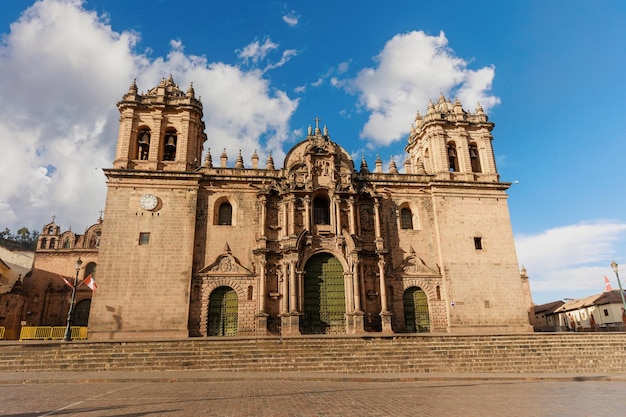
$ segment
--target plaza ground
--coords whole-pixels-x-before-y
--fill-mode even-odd
[[[205,371],[147,372],[24,372],[0,374],[0,415],[17,417],[38,416],[329,416],[411,416],[420,415],[455,416],[610,416],[621,415],[626,407],[626,375],[580,374],[335,374],[307,373],[214,373]]]

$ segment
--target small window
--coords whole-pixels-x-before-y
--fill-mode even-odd
[[[139,236],[139,245],[148,245],[149,243],[150,237],[150,233],[145,232],[141,232]]]
[[[253,300],[253,288],[252,286],[248,286],[247,293],[247,299],[249,300]]]
[[[175,131],[168,131],[165,136],[163,154],[163,161],[175,161],[176,157],[177,140],[177,136]]]
[[[448,151],[449,171],[451,172],[455,172],[459,171],[456,147],[454,143],[449,143],[448,146],[447,153]]]
[[[232,225],[232,206],[229,202],[225,202],[220,205],[218,215],[218,224],[221,225]]]
[[[483,249],[482,242],[482,238],[480,237],[474,237],[474,241],[475,249],[477,250],[481,250]]]
[[[85,278],[89,276],[91,274],[94,279],[96,275],[96,268],[97,264],[93,262],[89,262],[86,266],[84,270],[84,275],[83,275]]]
[[[150,141],[150,130],[146,129],[143,129],[139,131],[137,139],[137,160],[148,160],[149,155]]]
[[[603,312],[604,316],[606,317],[610,316],[609,315],[608,309],[604,309]]]
[[[480,159],[479,157],[478,148],[476,144],[471,144],[469,148],[469,152],[471,164],[472,172],[476,173],[480,173],[481,171]]]
[[[313,205],[313,215],[314,223],[317,224],[326,225],[330,224],[330,212],[329,203],[328,199],[322,196],[314,198]]]
[[[408,208],[402,208],[400,212],[401,228],[402,229],[413,229],[412,217],[412,213],[410,209]]]

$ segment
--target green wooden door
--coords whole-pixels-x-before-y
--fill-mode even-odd
[[[237,334],[238,330],[238,297],[236,292],[230,287],[219,287],[213,291],[209,299],[208,316],[208,327],[207,332],[209,336],[233,336]]]
[[[328,254],[317,254],[310,259],[305,266],[303,312],[304,314],[301,321],[301,332],[305,334],[336,334],[345,333],[345,295],[343,269],[338,259]]]
[[[430,323],[427,297],[425,292],[418,287],[411,287],[405,291],[403,298],[405,322],[405,330],[408,332],[430,332]]]

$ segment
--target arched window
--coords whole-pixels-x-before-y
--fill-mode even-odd
[[[455,144],[452,142],[450,142],[447,147],[448,160],[449,164],[449,171],[451,172],[455,172],[459,171],[457,155],[456,148]]]
[[[478,150],[478,148],[476,144],[470,144],[469,148],[469,152],[471,164],[472,172],[479,173],[481,172],[481,168]]]
[[[224,202],[219,206],[218,219],[218,224],[221,225],[232,225],[232,207],[230,203],[228,202]]]
[[[50,249],[54,249],[55,247],[56,240],[53,238],[50,239],[49,247]]]
[[[413,229],[412,214],[411,210],[409,208],[405,207],[400,210],[400,217],[401,229]]]
[[[148,160],[150,144],[150,129],[141,129],[138,134],[137,141],[137,160]]]
[[[85,278],[89,276],[91,274],[95,279],[96,272],[96,268],[97,264],[93,262],[89,262],[84,269],[84,273],[83,277]]]
[[[330,212],[329,201],[326,197],[322,196],[317,196],[313,201],[313,219],[315,224],[327,225],[330,224]]]
[[[41,242],[40,249],[46,249],[47,244],[47,240],[46,238],[42,238]]]
[[[175,161],[176,157],[177,141],[177,135],[175,130],[168,130],[165,135],[163,154],[163,161]]]

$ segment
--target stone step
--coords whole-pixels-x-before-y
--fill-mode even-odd
[[[117,369],[152,370],[203,369],[210,371],[252,371],[265,372],[288,371],[327,372],[594,372],[626,373],[626,334],[608,334],[544,334],[488,336],[412,336],[352,338],[312,337],[281,339],[276,338],[256,339],[190,339],[182,341],[114,342],[74,342],[69,344],[61,342],[28,342],[0,344],[0,369],[8,371],[87,370],[112,370]]]

